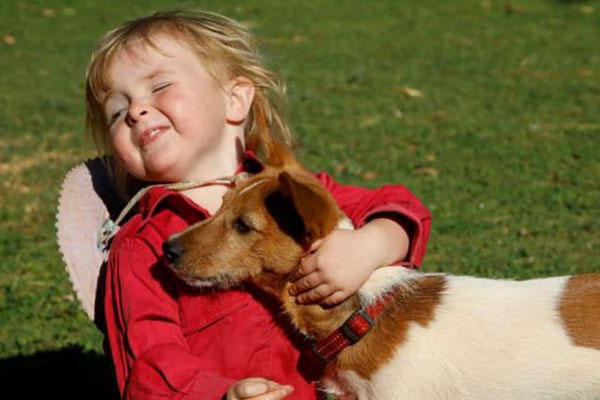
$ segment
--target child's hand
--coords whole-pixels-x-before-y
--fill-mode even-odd
[[[379,267],[379,257],[374,256],[367,245],[363,241],[360,231],[340,230],[335,230],[324,238],[315,242],[311,248],[311,252],[302,259],[299,268],[291,278],[294,283],[290,289],[290,293],[297,296],[296,301],[300,303],[320,303],[326,305],[338,304],[356,292],[369,277],[374,270]]]
[[[403,259],[407,255],[409,238],[406,232],[398,223],[388,219],[383,218],[373,220],[359,230],[335,230],[323,239],[315,242],[311,248],[311,252],[302,259],[298,269],[291,278],[293,284],[290,288],[290,294],[297,296],[296,300],[300,303],[319,303],[325,305],[335,305],[345,300],[357,291],[377,268],[387,265],[399,259]]]
[[[237,382],[231,385],[227,393],[227,400],[277,400],[282,399],[289,395],[293,390],[292,386],[287,386],[281,385],[276,382],[271,381],[258,377],[253,378],[248,378]]]

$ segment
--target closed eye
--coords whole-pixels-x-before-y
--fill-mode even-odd
[[[109,125],[111,125],[115,123],[123,113],[126,110],[124,109],[120,109],[111,115],[109,123]]]
[[[241,217],[239,217],[235,219],[233,223],[233,227],[238,233],[243,234],[249,233],[252,229],[252,227],[245,222]]]
[[[170,86],[172,84],[170,83],[162,83],[156,86],[152,89],[152,93],[156,93],[161,91]]]

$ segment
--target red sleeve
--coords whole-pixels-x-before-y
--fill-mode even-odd
[[[169,273],[166,269],[157,267],[156,255],[140,240],[127,238],[111,251],[107,268],[105,308],[107,334],[121,396],[128,399],[221,399],[232,381],[222,376],[211,373],[211,368],[208,362],[190,352],[180,327],[178,304],[175,297],[175,288],[167,285],[174,281],[168,277],[157,279],[156,274]]]
[[[387,213],[397,214],[399,219],[408,223],[410,227],[408,231],[410,242],[409,253],[405,259],[395,264],[416,267],[420,266],[425,255],[427,242],[430,234],[431,218],[429,210],[407,189],[400,185],[385,185],[378,189],[371,190],[357,187],[340,185],[327,174],[322,173],[315,175],[319,180],[331,193],[342,210],[352,221],[355,227],[359,228],[378,214]]]

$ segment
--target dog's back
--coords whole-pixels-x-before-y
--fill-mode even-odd
[[[399,296],[417,307],[434,307],[426,313],[430,318],[401,323],[407,316],[402,307],[396,307],[396,313],[384,317],[393,320],[398,328],[407,330],[402,334],[395,332],[385,335],[394,342],[394,354],[366,379],[355,371],[347,370],[338,375],[362,399],[392,399],[513,400],[557,399],[600,400],[600,274],[530,280],[521,282],[440,275],[419,274],[390,267],[377,272],[372,279],[378,284],[368,283],[362,290],[364,297],[371,297],[395,281],[400,282],[401,292]],[[440,296],[435,302],[409,300],[411,296],[420,296],[418,280],[433,276],[443,281],[443,289],[436,294],[429,292],[427,296]]]

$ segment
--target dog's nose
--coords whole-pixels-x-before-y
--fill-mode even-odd
[[[175,265],[180,257],[184,254],[184,249],[181,243],[176,239],[171,239],[164,242],[162,246],[164,255],[166,259],[171,265]]]

